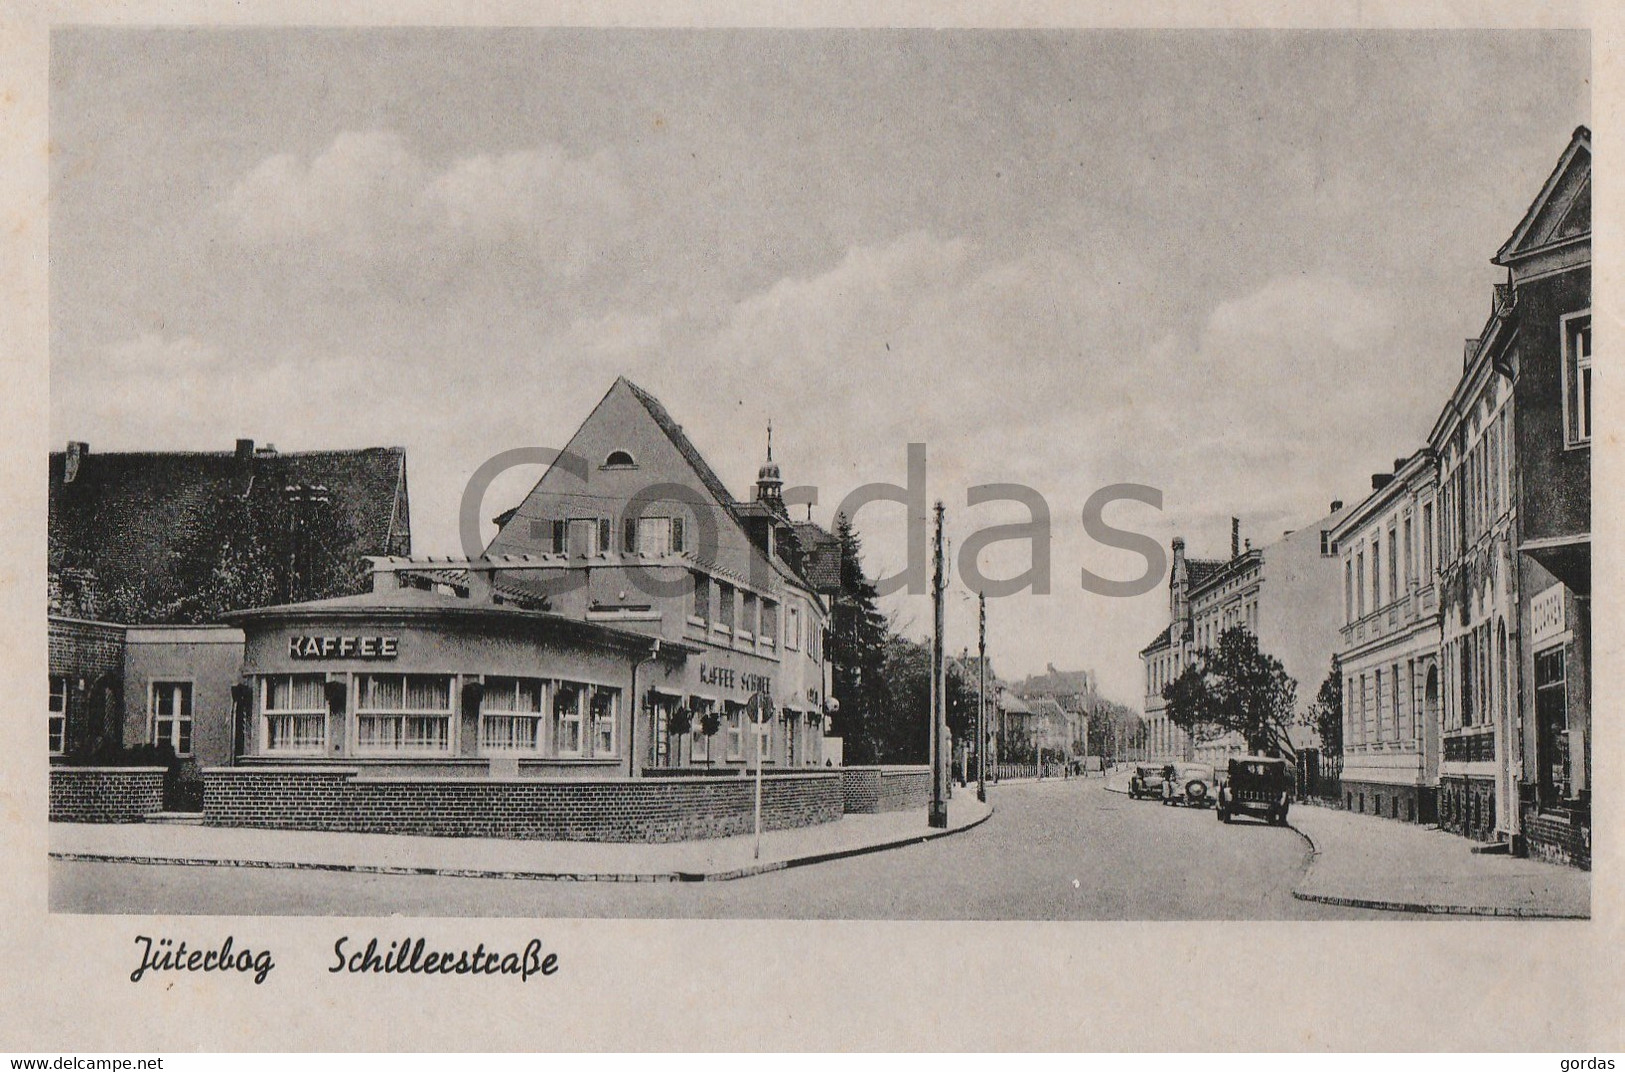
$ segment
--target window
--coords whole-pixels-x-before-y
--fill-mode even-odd
[[[633,455],[624,450],[615,450],[608,455],[604,463],[604,468],[636,468],[636,463]]]
[[[816,662],[822,662],[822,626],[817,623],[810,623],[808,634],[808,653],[811,659]]]
[[[1345,623],[1352,623],[1354,619],[1353,574],[1353,564],[1351,559],[1345,559]]]
[[[681,552],[685,550],[683,517],[674,515],[671,519],[671,551],[676,552]]]
[[[771,600],[763,598],[761,602],[761,616],[759,637],[765,647],[771,649],[776,646],[779,623],[778,618],[778,604]]]
[[[49,746],[50,755],[60,755],[65,751],[66,739],[66,724],[68,689],[68,678],[60,675],[50,675],[48,708]]]
[[[1374,612],[1383,605],[1382,594],[1382,570],[1381,539],[1373,539],[1371,547],[1371,608]]]
[[[1337,550],[1331,540],[1331,535],[1330,530],[1320,530],[1320,553],[1322,557],[1333,557]]]
[[[572,683],[561,683],[557,689],[554,700],[554,750],[556,755],[571,757],[581,755],[583,742],[582,728],[585,699],[585,686]]]
[[[551,552],[557,554],[564,554],[567,550],[567,536],[568,526],[566,521],[556,520],[551,523],[552,532],[551,537]]]
[[[362,674],[357,676],[357,745],[359,750],[449,752],[452,706],[452,679],[450,675],[406,674]]]
[[[786,608],[787,618],[786,622],[784,646],[789,650],[798,650],[801,645],[801,630],[800,607],[791,605]]]
[[[1404,546],[1403,559],[1405,574],[1405,586],[1408,590],[1416,574],[1416,565],[1414,555],[1413,522],[1411,517],[1407,515],[1403,522],[1403,534]]]
[[[1362,619],[1365,615],[1365,563],[1364,552],[1362,551],[1356,554],[1356,617]]]
[[[673,519],[666,517],[637,518],[635,535],[626,550],[652,556],[660,556],[668,554],[675,549],[673,545]]]
[[[1422,505],[1422,576],[1419,581],[1424,585],[1432,583],[1432,575],[1434,567],[1434,541],[1433,504],[1429,502]]]
[[[1383,670],[1379,668],[1374,671],[1373,691],[1374,695],[1374,736],[1381,740],[1384,723],[1384,705]]]
[[[1474,674],[1472,636],[1463,637],[1459,644],[1460,652],[1460,725],[1469,727],[1473,722],[1473,687],[1475,679]]]
[[[1398,664],[1393,664],[1390,677],[1391,691],[1390,705],[1392,726],[1396,740],[1401,738],[1401,688],[1400,669]]]
[[[697,572],[692,574],[693,583],[690,616],[701,624],[709,623],[711,607],[711,585],[709,575]]]
[[[325,675],[316,673],[268,676],[263,679],[262,707],[265,720],[265,743],[268,751],[318,751],[326,748],[328,709],[325,690]]]
[[[1591,435],[1591,336],[1589,311],[1563,318],[1563,380],[1565,424],[1568,444],[1573,445],[1589,442]]]
[[[607,540],[600,542],[600,536],[608,533],[601,533],[601,527],[607,530],[607,519],[585,518],[574,518],[569,520],[569,553],[576,556],[597,556]]]
[[[154,745],[169,745],[178,756],[190,756],[192,751],[192,686],[190,682],[153,682],[150,693],[153,737]]]
[[[546,686],[541,680],[527,678],[491,677],[486,680],[481,699],[480,745],[482,750],[503,751],[539,751],[545,739],[541,724],[546,713],[545,701]]]
[[[738,634],[743,640],[753,640],[757,629],[758,599],[753,592],[742,592],[742,611],[739,623]]]
[[[732,760],[743,759],[748,717],[744,707],[730,703],[726,727],[726,737],[727,759]]]
[[[593,754],[604,758],[616,755],[617,723],[620,689],[597,687],[592,690],[591,707]]]
[[[1394,527],[1390,526],[1388,534],[1388,593],[1390,602],[1396,600],[1399,594],[1398,581],[1398,544]]]
[[[735,589],[727,583],[719,582],[717,586],[718,590],[718,604],[717,625],[721,630],[731,632],[734,627],[736,618],[735,595]]]

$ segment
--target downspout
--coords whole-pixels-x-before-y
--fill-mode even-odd
[[[638,672],[641,665],[659,658],[661,642],[660,638],[655,638],[649,651],[633,660],[631,670],[631,690],[629,718],[629,729],[627,745],[628,755],[628,778],[635,778],[637,758],[636,741],[636,728],[640,717],[638,713],[642,708],[638,684]]]

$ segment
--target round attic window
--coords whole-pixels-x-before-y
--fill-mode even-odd
[[[636,466],[635,458],[628,452],[623,450],[615,450],[608,455],[604,463],[605,468],[631,468]]]

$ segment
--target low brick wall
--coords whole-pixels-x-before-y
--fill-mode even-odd
[[[1526,804],[1522,810],[1522,825],[1527,855],[1552,863],[1590,870],[1591,860],[1589,815],[1559,811],[1543,813]]]
[[[125,823],[140,822],[146,814],[162,811],[165,771],[163,767],[91,767],[53,766],[50,770],[49,797],[49,817],[51,821],[95,823]]]
[[[1409,822],[1430,823],[1434,821],[1431,787],[1362,781],[1343,780],[1340,787],[1342,795],[1337,802],[1347,810],[1360,814],[1372,815]]]
[[[755,779],[651,778],[635,780],[381,778],[350,768],[238,768],[205,769],[204,819],[205,825],[419,835],[620,842],[660,842],[721,837],[752,832]],[[786,829],[839,820],[842,814],[841,776],[833,770],[819,773],[769,775],[763,779],[762,813],[765,830]]]
[[[927,806],[930,795],[930,768],[926,766],[861,766],[841,768],[841,785],[843,808],[848,813],[868,814]]]

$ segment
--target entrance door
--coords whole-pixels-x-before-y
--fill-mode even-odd
[[[1567,701],[1564,650],[1560,647],[1535,655],[1535,714],[1538,728],[1537,749],[1540,798],[1543,804],[1556,804],[1570,795],[1572,782],[1568,737]]]
[[[1440,753],[1439,675],[1437,667],[1429,665],[1425,682],[1422,732],[1424,773],[1424,780],[1427,785],[1436,785],[1439,777]]]

